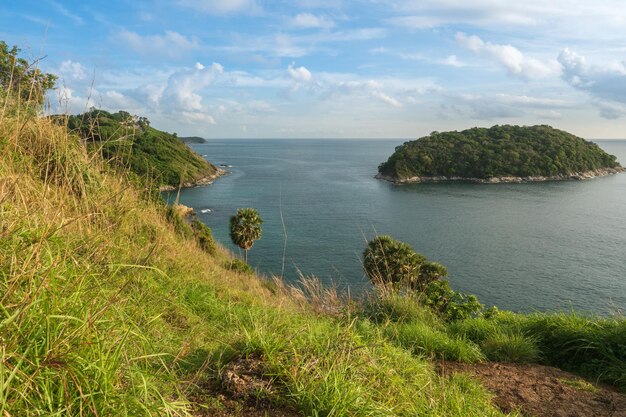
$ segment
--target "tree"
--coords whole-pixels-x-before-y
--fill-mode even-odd
[[[26,59],[18,57],[21,50],[16,46],[9,48],[5,41],[0,41],[0,91],[3,90],[23,100],[42,104],[44,101],[45,92],[54,87],[57,76],[42,72],[37,68],[38,60],[30,63]]]
[[[423,293],[431,282],[440,280],[447,275],[446,267],[436,262],[429,262],[426,257],[414,251],[411,246],[403,242],[396,240],[389,236],[377,236],[369,242],[363,254],[364,258],[364,270],[374,285],[391,285],[395,287],[406,287]]]
[[[394,239],[389,236],[377,236],[369,242],[363,254],[364,258],[363,264],[365,272],[374,285],[378,284],[398,286],[403,285],[409,285],[418,279],[421,265],[427,261],[425,257],[415,252],[410,245]]]
[[[447,268],[443,265],[439,263],[435,262],[431,262],[425,261],[420,267],[419,276],[417,280],[413,283],[415,289],[422,291],[432,282],[440,280],[448,275]]]
[[[238,208],[236,215],[232,216],[230,220],[230,236],[233,243],[245,251],[244,260],[247,262],[248,251],[253,245],[256,240],[260,239],[262,233],[261,224],[263,222],[257,210],[250,208]]]

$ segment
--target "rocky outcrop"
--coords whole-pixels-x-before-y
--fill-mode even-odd
[[[396,178],[384,175],[380,173],[374,177],[397,184],[424,183],[447,182],[463,182],[489,184],[506,183],[521,183],[572,180],[585,180],[620,173],[626,171],[624,167],[618,166],[613,168],[603,168],[585,172],[578,172],[553,176],[532,176],[522,177],[508,176],[485,178],[469,178],[454,176],[449,177],[445,176],[423,177]]]
[[[216,172],[210,175],[201,178],[195,181],[191,182],[187,182],[180,185],[181,186],[164,185],[158,188],[161,191],[173,191],[179,188],[190,188],[194,187],[210,185],[216,179],[224,175],[227,175],[229,172],[216,166]]]

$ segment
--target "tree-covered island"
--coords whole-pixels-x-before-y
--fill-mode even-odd
[[[624,168],[616,161],[616,157],[605,152],[596,144],[566,132],[546,125],[528,126],[497,125],[490,128],[473,128],[462,131],[434,132],[427,136],[398,146],[388,160],[379,165],[377,178],[399,183],[451,181],[465,181],[485,183],[542,181],[553,180],[583,179],[623,172]]]

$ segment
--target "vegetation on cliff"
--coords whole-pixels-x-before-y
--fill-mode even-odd
[[[490,128],[474,128],[462,131],[434,132],[417,140],[409,141],[398,147],[388,160],[379,166],[379,173],[385,177],[400,181],[415,177],[454,177],[484,179],[496,177],[553,177],[564,176],[606,168],[620,168],[615,157],[604,152],[598,145],[566,132],[545,125],[527,126],[496,125]]]
[[[37,101],[25,104],[12,92],[0,88],[0,416],[242,416],[281,415],[348,416],[504,416],[478,381],[465,374],[439,374],[433,358],[468,362],[502,360],[555,364],[626,388],[626,322],[621,318],[585,318],[574,315],[522,315],[502,313],[457,320],[441,315],[414,292],[373,293],[362,301],[347,302],[311,278],[296,288],[231,267],[233,258],[214,242],[208,227],[183,218],[177,207],[170,207],[89,150],[87,143],[53,119],[37,117]]]
[[[94,109],[81,115],[75,115],[67,117],[67,125],[70,130],[88,141],[91,149],[100,151],[104,159],[112,161],[118,165],[126,167],[139,176],[152,178],[158,185],[177,186],[184,184],[192,184],[201,179],[218,175],[218,169],[194,152],[175,135],[153,128],[145,117],[138,117],[124,111],[110,113],[103,110]]]

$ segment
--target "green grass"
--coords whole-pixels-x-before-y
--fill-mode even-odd
[[[530,362],[537,362],[554,366],[605,382],[612,384],[621,389],[626,391],[626,320],[620,317],[604,317],[585,316],[573,313],[554,313],[518,314],[503,312],[490,319],[477,318],[451,324],[448,329],[451,334],[465,337],[479,344],[490,359]]]
[[[383,326],[367,318],[352,315],[350,308],[340,308],[335,294],[312,282],[300,289],[223,268],[230,258],[220,246],[207,251],[208,231],[195,232],[176,214],[88,150],[55,121],[38,117],[9,101],[0,116],[0,416],[185,416],[197,409],[219,409],[220,374],[228,363],[240,357],[258,358],[275,389],[263,394],[270,403],[292,407],[306,416],[429,416],[501,415],[479,384],[466,378],[439,376],[428,359],[389,337]],[[411,320],[430,316],[419,306]]]
[[[519,315],[503,312],[490,319],[479,318],[447,323],[422,304],[416,296],[392,294],[346,303],[331,289],[323,289],[317,280],[306,280],[297,288],[225,268],[232,260],[222,247],[211,245],[209,231],[199,227],[191,228],[179,214],[109,166],[56,122],[34,116],[32,109],[22,109],[9,100],[0,115],[0,416],[186,416],[198,409],[220,410],[221,374],[229,363],[240,358],[253,358],[262,364],[263,377],[272,381],[273,390],[258,392],[259,399],[278,406],[288,406],[310,416],[499,416],[488,393],[474,380],[465,375],[445,377],[436,372],[432,358],[473,362],[489,359],[543,361],[624,387],[624,337],[626,329],[623,319],[584,318],[576,315]]]
[[[584,380],[580,379],[559,378],[559,381],[564,384],[580,390],[586,391],[596,394],[599,390],[599,388],[592,384]]]
[[[446,360],[465,362],[478,362],[484,360],[485,358],[478,345],[473,342],[466,339],[451,336],[443,331],[434,329],[427,324],[420,322],[415,322],[393,326],[389,326],[387,332],[388,337],[399,345],[414,352],[415,354],[427,357],[434,357]]]

